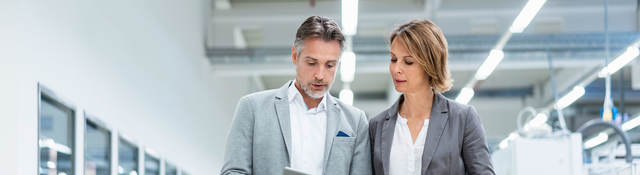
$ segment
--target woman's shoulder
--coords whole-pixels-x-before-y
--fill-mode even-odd
[[[371,123],[375,122],[379,122],[387,119],[389,115],[388,114],[391,109],[392,111],[392,107],[391,107],[389,108],[388,108],[379,113],[372,118],[371,118],[369,122]]]

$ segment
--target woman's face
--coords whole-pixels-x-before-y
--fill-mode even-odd
[[[427,75],[420,65],[416,62],[416,58],[412,57],[407,49],[401,42],[397,37],[391,42],[391,58],[389,66],[389,70],[394,83],[395,90],[401,93],[410,93],[419,91],[430,88],[428,81]]]

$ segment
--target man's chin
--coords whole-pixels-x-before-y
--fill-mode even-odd
[[[324,95],[324,93],[316,93],[318,94],[313,94],[313,96],[311,96],[311,98],[318,99],[322,98]]]
[[[308,94],[311,98],[318,99],[322,98],[324,95],[325,91],[312,91],[312,93],[310,94]]]

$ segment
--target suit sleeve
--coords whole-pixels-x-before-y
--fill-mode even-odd
[[[467,170],[467,174],[474,175],[494,175],[495,173],[493,169],[488,150],[488,147],[486,143],[484,130],[478,115],[474,107],[468,107],[466,116],[466,124],[465,124],[463,141],[462,150],[462,154],[464,162],[465,169]]]
[[[361,112],[360,120],[357,129],[356,147],[355,148],[350,169],[350,175],[368,175],[372,174],[371,161],[371,149],[369,133],[369,126],[365,113]]]
[[[224,164],[220,174],[223,175],[252,174],[252,155],[253,139],[254,117],[251,101],[245,96],[239,100],[234,116],[231,128],[228,134],[224,158]]]

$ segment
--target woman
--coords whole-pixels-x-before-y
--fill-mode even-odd
[[[452,174],[495,174],[491,164],[483,130],[477,113],[473,107],[455,102],[440,94],[452,88],[452,83],[447,67],[447,45],[444,35],[436,25],[427,20],[411,21],[398,27],[392,34],[390,38],[391,50],[391,59],[389,69],[396,91],[403,93],[393,106],[379,114],[370,121],[370,133],[374,174],[381,175]]]

